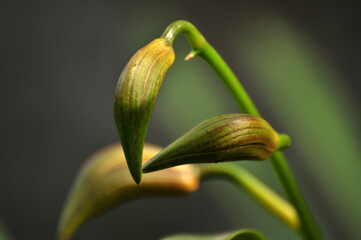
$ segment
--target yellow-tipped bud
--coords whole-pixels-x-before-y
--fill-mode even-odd
[[[114,100],[114,117],[118,131],[124,150],[129,169],[135,182],[140,183],[141,179],[142,156],[143,146],[153,107],[161,84],[166,73],[174,61],[175,57],[173,49],[171,45],[165,40],[160,38],[153,41],[138,51],[130,60],[123,70],[121,74],[116,88]]]
[[[117,144],[103,149],[93,155],[81,168],[74,182],[64,207],[58,228],[58,232],[59,240],[69,240],[75,230],[85,222],[105,212],[127,200],[144,195],[159,194],[163,195],[188,194],[197,190],[199,185],[199,177],[197,169],[192,166],[181,166],[146,175],[141,184],[137,185],[133,180],[129,173],[121,145]],[[143,158],[144,163],[160,151],[161,147],[145,144]]]

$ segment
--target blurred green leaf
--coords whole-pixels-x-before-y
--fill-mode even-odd
[[[0,240],[10,240],[12,239],[7,231],[7,230],[1,220],[0,221]]]
[[[260,232],[253,230],[241,230],[231,233],[227,233],[212,235],[194,235],[186,234],[174,235],[167,237],[161,239],[163,240],[265,240],[265,238]]]
[[[348,100],[347,92],[342,85],[342,79],[325,59],[321,57],[319,52],[307,39],[297,32],[295,28],[283,20],[272,18],[264,18],[257,21],[245,28],[245,32],[241,32],[237,41],[242,46],[239,56],[252,74],[254,83],[274,116],[287,130],[292,137],[295,147],[301,154],[303,158],[302,165],[307,166],[308,177],[304,174],[304,178],[310,178],[316,181],[314,185],[319,187],[318,191],[325,195],[326,204],[330,206],[337,219],[343,219],[336,224],[342,225],[353,238],[357,238],[358,225],[361,221],[361,209],[358,205],[361,201],[360,174],[361,167],[359,142],[357,137],[360,120],[359,116],[354,112],[358,107]]]

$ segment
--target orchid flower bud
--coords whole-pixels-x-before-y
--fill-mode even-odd
[[[162,195],[187,194],[195,192],[198,188],[199,184],[199,179],[198,170],[193,166],[182,166],[169,169],[146,175],[140,185],[136,184],[129,173],[121,145],[117,144],[103,149],[93,155],[81,168],[73,184],[62,213],[58,228],[58,240],[69,240],[75,230],[85,222],[105,212],[127,200],[145,195]],[[161,147],[145,144],[143,158],[144,162],[148,160],[161,150]]]
[[[228,114],[209,119],[202,122],[177,140],[172,143],[155,156],[143,166],[143,172],[145,173],[184,164],[197,163],[214,163],[227,161],[250,160],[266,160],[277,148],[279,140],[279,134],[263,119],[256,116],[244,114]]]
[[[175,57],[173,49],[171,45],[165,40],[160,38],[153,41],[138,51],[130,60],[123,70],[121,74],[116,88],[114,100],[114,117],[115,121],[124,151],[128,166],[132,176],[136,183],[140,183],[141,179],[142,156],[143,146],[153,107],[161,84],[166,73],[174,61]]]

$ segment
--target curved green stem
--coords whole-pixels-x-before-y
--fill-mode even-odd
[[[241,110],[246,113],[260,116],[260,113],[247,93],[233,72],[222,58],[212,46],[208,43],[206,41],[202,34],[190,23],[186,21],[176,21],[168,26],[162,36],[164,38],[171,44],[180,33],[184,33],[193,49],[193,51],[190,58],[195,56],[196,54],[203,58],[214,70],[222,80],[238,104]],[[302,227],[302,232],[305,238],[309,240],[321,240],[322,238],[318,230],[299,188],[286,160],[281,152],[276,152],[271,157],[271,161],[288,196],[291,202],[295,207],[299,215]]]
[[[248,94],[238,80],[234,73],[223,59],[213,47],[208,43],[202,50],[199,55],[209,64],[222,80],[232,95],[242,111],[248,114],[256,115],[257,116],[261,116],[258,110],[251,99]]]
[[[187,38],[190,44],[194,50],[201,49],[202,49],[207,42],[203,36],[198,30],[195,26],[188,22],[183,20],[178,20],[180,21],[176,21],[169,25],[163,33],[161,37],[162,38],[166,39],[169,43],[172,46],[175,39],[179,34],[183,33]]]
[[[285,223],[292,229],[297,232],[301,231],[300,230],[300,223],[298,215],[294,207],[291,205],[276,193],[251,174],[241,167],[233,163],[226,163],[222,164],[201,164],[197,165],[200,171],[201,178],[216,177],[223,177],[229,179],[235,183],[243,189],[252,197],[263,206],[281,220]]]

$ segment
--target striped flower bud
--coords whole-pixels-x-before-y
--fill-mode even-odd
[[[214,163],[227,161],[250,160],[266,160],[276,150],[279,141],[279,137],[277,133],[264,119],[252,115],[242,114],[228,114],[209,119],[204,121],[192,129],[187,133],[172,143],[164,149],[143,166],[143,173],[150,172],[179,165],[193,163]]]
[[[113,112],[114,110],[114,118],[123,147],[129,169],[135,182],[140,183],[141,179],[142,154],[144,142],[152,111],[160,87],[167,71],[173,63],[175,58],[173,49],[166,40],[160,38],[153,41],[138,51],[130,60],[121,73],[115,92]]]
[[[197,169],[191,165],[172,168],[146,175],[140,185],[136,184],[129,173],[121,145],[117,144],[103,149],[93,155],[85,163],[80,170],[74,182],[64,207],[58,228],[58,240],[68,240],[77,228],[87,221],[132,198],[155,194],[160,195],[188,194],[197,190],[199,185],[199,177]],[[145,144],[143,158],[144,163],[160,151],[161,147]]]

